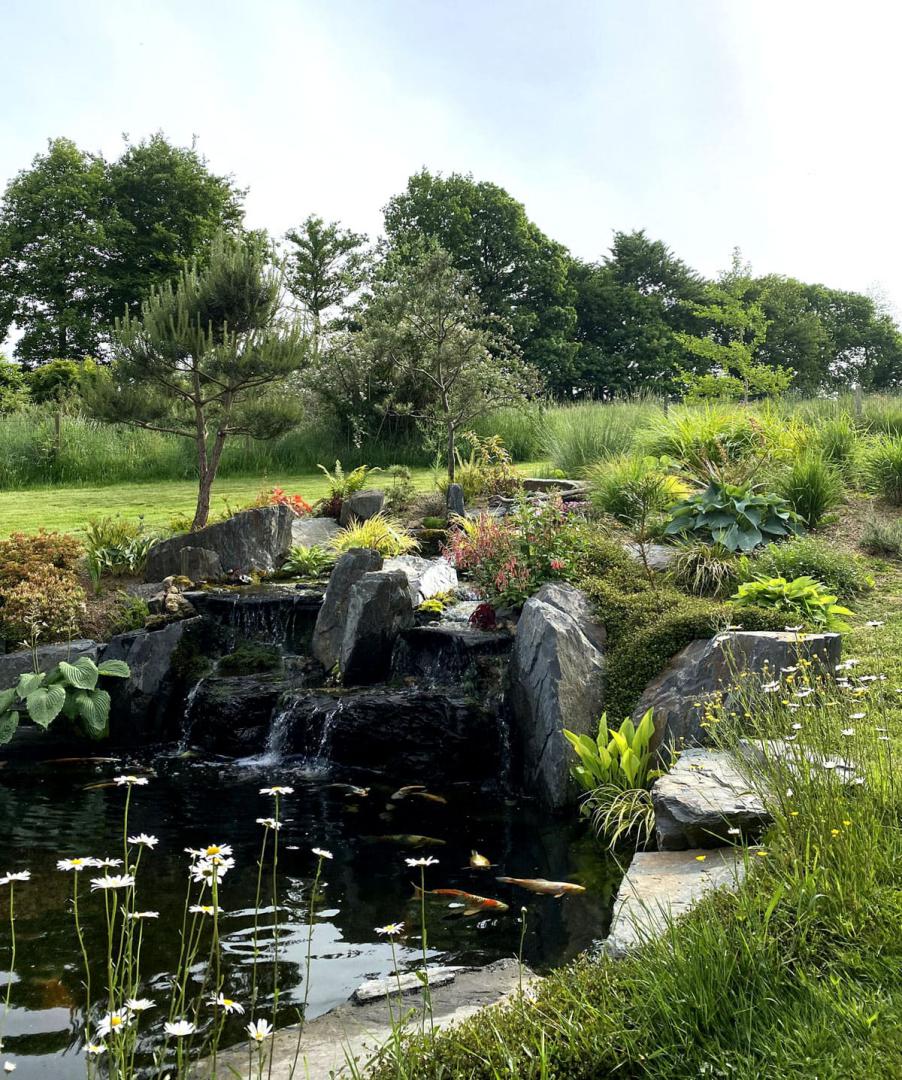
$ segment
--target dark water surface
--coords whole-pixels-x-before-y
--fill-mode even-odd
[[[411,884],[420,873],[405,866],[404,857],[435,855],[440,863],[426,871],[428,888],[456,887],[507,902],[509,914],[463,918],[448,908],[448,899],[429,899],[428,938],[432,963],[482,964],[518,953],[520,905],[528,907],[525,961],[541,971],[566,961],[605,935],[619,872],[578,822],[550,817],[532,804],[464,784],[435,789],[447,805],[411,796],[392,802],[395,788],[366,777],[312,770],[302,762],[226,762],[185,759],[164,751],[136,762],[0,761],[0,872],[30,869],[32,881],[15,885],[18,954],[1,1058],[17,1064],[16,1078],[83,1078],[85,1064],[80,1052],[84,1000],[82,967],[71,914],[72,874],[55,870],[56,859],[82,855],[122,857],[123,787],[90,787],[128,770],[151,776],[149,786],[133,788],[129,833],[148,832],[160,838],[158,848],[141,856],[137,908],[160,911],[160,919],[145,922],[141,995],[155,999],[160,1007],[143,1015],[141,1030],[151,1034],[167,1012],[169,975],[176,966],[187,879],[185,847],[231,844],[237,864],[220,888],[226,995],[247,1003],[251,972],[253,919],[261,829],[254,819],[272,814],[273,800],[257,790],[274,783],[296,788],[283,800],[279,868],[280,1020],[290,1023],[303,996],[311,885],[317,862],[310,847],[324,847],[335,855],[324,867],[322,892],[316,905],[308,1015],[313,1018],[345,1000],[364,979],[389,975],[392,969],[391,945],[375,933],[375,926],[402,920],[408,930],[396,943],[401,968],[415,967],[420,957],[419,910]],[[102,985],[106,951],[103,896],[89,893],[89,871],[80,878],[81,912],[94,969],[95,998]],[[585,895],[557,900],[496,883],[494,874],[576,881],[588,887]],[[264,997],[256,1015],[271,1016],[273,912],[270,904],[261,919],[264,956],[258,971]],[[5,996],[9,955],[8,889],[0,889],[0,970]],[[372,838],[408,832],[443,839],[446,845],[418,849]],[[488,873],[466,869],[472,848],[498,864]],[[341,783],[371,786],[369,797],[350,796]],[[225,1042],[242,1039],[241,1022],[229,1027]]]

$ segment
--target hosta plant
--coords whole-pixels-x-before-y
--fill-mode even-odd
[[[713,480],[704,490],[692,495],[675,506],[665,532],[667,536],[698,539],[717,544],[727,551],[750,552],[761,545],[803,532],[800,520],[786,500],[773,493],[756,492],[754,485],[721,483]]]
[[[282,569],[282,573],[293,577],[308,578],[316,578],[322,576],[333,566],[336,559],[335,552],[326,547],[319,545],[304,546],[300,545],[292,547]]]
[[[637,726],[628,718],[617,728],[608,728],[607,713],[601,714],[596,739],[564,729],[563,733],[576,752],[579,761],[572,769],[572,774],[584,791],[592,792],[601,787],[613,786],[621,789],[643,787],[660,773],[651,769],[652,754],[649,745],[655,729],[651,710],[647,710]]]
[[[62,661],[46,672],[35,671],[22,674],[16,685],[0,693],[0,744],[9,742],[17,730],[23,712],[38,726],[45,729],[61,714],[74,723],[90,738],[102,738],[108,734],[110,694],[97,685],[101,677],[127,678],[131,674],[128,665],[122,660],[107,660],[98,665],[88,657],[81,657],[74,662]]]
[[[785,612],[788,623],[799,624],[809,630],[844,632],[850,628],[844,617],[854,616],[851,610],[837,603],[837,596],[827,592],[823,585],[808,575],[789,580],[782,577],[763,577],[741,584],[733,599],[738,606],[752,605],[757,607],[772,608]]]

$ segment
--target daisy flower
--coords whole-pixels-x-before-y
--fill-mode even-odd
[[[212,916],[214,914],[218,913],[223,909],[210,905],[206,905],[194,904],[189,907],[189,912],[193,914],[200,914]]]
[[[9,1073],[14,1072],[17,1066],[13,1063],[9,1061],[5,1061],[3,1067],[4,1072]]]
[[[128,837],[128,843],[131,844],[141,846],[145,846],[151,849],[156,846],[159,841],[155,836],[152,836],[145,833],[142,833],[134,836]]]
[[[198,849],[186,848],[185,852],[199,859],[213,859],[217,857],[228,857],[232,856],[233,852],[231,845],[223,844],[210,844],[204,848]]]
[[[188,1036],[194,1033],[196,1029],[196,1025],[188,1020],[182,1019],[177,1021],[164,1023],[164,1029],[167,1035],[179,1038]]]
[[[0,885],[4,885],[16,882],[24,882],[30,880],[31,876],[31,872],[28,869],[23,871],[15,872],[9,872],[2,878],[0,878]]]
[[[135,883],[135,877],[129,874],[112,876],[108,875],[95,879],[91,879],[91,887],[92,891],[124,888],[133,886]]]
[[[102,1038],[125,1029],[133,1022],[133,1017],[127,1007],[107,1014],[98,1022],[96,1029],[96,1034]]]
[[[85,1047],[86,1053],[92,1056],[99,1056],[106,1052],[106,1046],[101,1043],[87,1043]]]
[[[125,1003],[125,1008],[132,1013],[136,1013],[145,1011],[151,1008],[155,1007],[155,1003],[152,999],[142,998],[140,999],[127,999]]]
[[[282,825],[281,823],[270,817],[265,818],[261,817],[256,819],[256,823],[270,829],[277,830],[281,829]]]
[[[218,995],[210,998],[208,1004],[219,1007],[229,1014],[233,1013],[244,1014],[244,1007],[238,1002],[226,997],[221,992]]]
[[[375,928],[377,934],[391,937],[400,934],[403,930],[404,926],[404,922],[399,922],[395,923],[389,923],[384,926]]]
[[[426,857],[416,858],[406,858],[405,861],[409,867],[426,867],[438,864],[439,860],[431,856]]]
[[[259,793],[262,795],[269,795],[273,796],[280,795],[289,795],[294,793],[294,788],[290,786],[286,786],[274,785],[275,786],[259,789]]]
[[[114,781],[117,786],[146,786],[149,782],[147,778],[129,774],[114,777]]]
[[[235,864],[234,859],[214,857],[214,859],[206,859],[200,860],[190,868],[191,876],[196,883],[211,884],[214,878],[217,882],[221,882],[227,873]]]
[[[78,872],[85,868],[98,868],[101,864],[98,859],[91,857],[76,857],[72,858],[58,860],[56,864],[57,869],[61,871],[73,871]]]
[[[127,913],[127,919],[132,920],[155,919],[159,917],[159,912],[155,911],[151,911],[142,911]]]
[[[260,1019],[255,1021],[250,1021],[246,1026],[246,1030],[251,1040],[259,1044],[272,1035],[272,1028],[268,1021],[264,1019]]]
[[[313,854],[322,859],[333,860],[333,855],[330,851],[318,847],[311,848]]]
[[[108,858],[98,859],[96,861],[96,866],[101,867],[112,868],[117,867],[122,865],[122,859],[106,857]]]

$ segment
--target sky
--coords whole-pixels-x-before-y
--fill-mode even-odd
[[[645,229],[706,276],[725,270],[737,245],[756,273],[774,272],[879,295],[897,317],[902,311],[899,118],[901,4],[881,0],[418,0],[0,0],[0,185],[7,182],[57,135],[114,158],[124,143],[160,130],[179,145],[196,141],[212,168],[248,187],[247,223],[278,236],[313,212],[376,236],[385,203],[417,169],[466,172],[504,186],[544,231],[587,260],[604,256],[615,230]]]

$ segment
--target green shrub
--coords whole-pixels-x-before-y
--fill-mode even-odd
[[[342,503],[352,494],[365,488],[371,473],[381,471],[366,465],[362,465],[346,473],[340,460],[336,460],[334,468],[331,472],[319,463],[317,467],[326,476],[328,487],[328,495],[320,502],[319,509],[322,516],[333,517],[337,518],[340,514]]]
[[[473,432],[466,432],[461,439],[470,446],[469,456],[465,458],[455,449],[455,475],[454,482],[460,485],[466,500],[471,500],[480,496],[512,496],[521,488],[521,481],[513,466],[511,455],[499,436],[480,437]],[[451,482],[446,473],[436,476],[436,483],[439,491],[446,495]]]
[[[136,575],[143,572],[148,552],[158,538],[157,533],[149,531],[141,518],[133,521],[116,516],[91,517],[86,527],[84,544],[88,571],[97,588],[101,574],[107,573],[113,576]]]
[[[870,490],[893,505],[902,505],[902,435],[893,437],[885,436],[877,440],[868,451],[865,460],[864,468],[866,480]]]
[[[117,602],[115,608],[110,612],[109,617],[108,634],[112,636],[143,628],[146,620],[150,614],[148,603],[142,597],[130,594],[121,590],[116,597]]]
[[[330,542],[330,546],[337,552],[341,553],[353,548],[369,548],[377,551],[385,557],[393,557],[417,550],[419,544],[403,525],[381,512],[363,522],[353,522],[337,534]]]
[[[595,508],[613,517],[623,524],[630,525],[635,522],[638,507],[645,503],[651,512],[662,512],[687,495],[688,489],[684,482],[666,472],[655,459],[633,455],[615,457],[588,467],[585,474],[590,484],[590,499]]]
[[[335,552],[323,546],[318,545],[306,546],[300,545],[291,548],[288,556],[280,571],[287,576],[303,578],[317,578],[323,575],[333,566],[336,559]]]
[[[837,416],[820,421],[813,429],[813,435],[810,445],[815,454],[828,464],[834,466],[844,476],[849,477],[855,470],[859,455],[861,442],[859,430],[851,416],[846,413],[841,413]]]
[[[798,624],[807,630],[842,632],[850,629],[843,617],[854,615],[849,609],[838,604],[836,595],[827,593],[822,585],[809,576],[803,576],[789,581],[784,577],[758,578],[741,584],[733,599],[738,607],[755,606],[782,612],[787,623]]]
[[[874,581],[862,559],[824,540],[806,535],[790,539],[780,544],[767,545],[752,556],[740,558],[736,566],[738,582],[750,581],[760,577],[782,577],[790,579],[806,576],[812,577],[843,597],[853,597],[864,593],[873,587]]]
[[[83,550],[78,540],[71,535],[41,530],[38,534],[32,535],[17,533],[0,542],[0,638],[17,642],[31,639],[36,635],[47,641],[77,634],[86,598],[75,571]]]
[[[417,489],[413,481],[410,468],[403,465],[391,465],[387,471],[392,481],[385,492],[385,506],[389,513],[396,514],[407,511],[413,503],[417,495]]]
[[[722,467],[762,448],[764,441],[761,425],[755,421],[749,411],[736,407],[714,404],[699,406],[674,408],[665,413],[656,413],[638,437],[638,444],[646,453],[656,457],[672,458],[694,474],[703,474],[711,466]]]
[[[760,545],[801,531],[796,514],[784,499],[773,493],[757,493],[753,485],[721,483],[715,480],[711,482],[705,490],[692,495],[673,507],[670,521],[665,530],[665,535],[699,539],[717,544],[729,551],[749,552]]]
[[[740,557],[719,545],[700,542],[684,542],[676,545],[668,568],[668,576],[674,585],[693,596],[705,596],[720,598],[730,595],[735,591]]]
[[[637,726],[628,716],[617,729],[608,726],[607,713],[603,713],[599,721],[596,739],[564,729],[563,733],[577,754],[578,762],[571,769],[572,775],[584,792],[590,793],[601,787],[615,786],[621,789],[643,787],[660,773],[651,769],[652,756],[649,746],[655,730],[651,710],[647,710]]]
[[[872,518],[866,525],[861,538],[860,545],[864,551],[876,555],[886,555],[902,559],[902,520],[896,520],[883,522]]]
[[[830,513],[842,502],[843,484],[841,476],[834,465],[815,453],[806,453],[793,460],[780,473],[774,486],[776,493],[782,496],[808,529],[815,529],[833,518]]]

